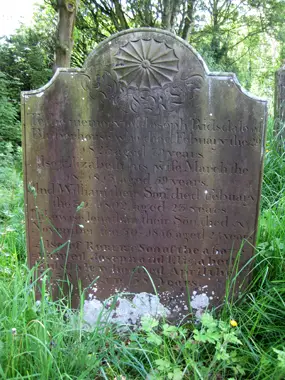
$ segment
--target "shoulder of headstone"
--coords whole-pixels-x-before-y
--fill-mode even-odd
[[[41,97],[45,91],[51,86],[62,73],[70,73],[71,75],[84,74],[84,69],[78,68],[58,68],[50,80],[43,86],[37,89],[28,91],[23,91],[21,92],[21,96],[26,98],[33,95]]]
[[[252,93],[244,88],[239,81],[235,73],[231,72],[209,72],[206,74],[210,77],[215,77],[222,80],[226,80],[229,79],[233,81],[240,91],[241,92],[245,95],[251,99],[267,104],[268,102],[268,100],[266,98],[260,97],[257,96]]]

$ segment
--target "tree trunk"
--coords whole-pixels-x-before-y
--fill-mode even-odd
[[[220,48],[219,33],[218,12],[218,4],[219,0],[213,0],[212,7],[212,33],[211,46],[212,54],[214,58],[216,63],[219,63],[221,57],[220,56]]]
[[[188,0],[187,6],[187,10],[185,19],[184,26],[181,37],[185,40],[188,41],[193,27],[194,5],[196,0]]]
[[[163,6],[162,13],[162,25],[163,29],[170,30],[171,28],[171,18],[172,4],[171,0],[163,0],[163,3],[162,8]]]
[[[275,74],[275,93],[274,112],[274,118],[279,121],[283,123],[285,123],[285,60],[283,61],[283,65]]]
[[[170,23],[170,29],[173,33],[174,32],[175,24],[177,16],[179,13],[180,8],[182,4],[182,0],[172,0],[172,7]]]
[[[115,10],[117,16],[120,22],[121,28],[121,30],[124,30],[129,28],[128,24],[126,20],[125,15],[122,9],[121,3],[117,0],[114,0]]]
[[[73,33],[78,6],[79,0],[57,0],[58,14],[58,22],[56,40],[56,52],[55,59],[54,72],[59,67],[70,67],[71,56],[73,45]]]
[[[274,131],[277,138],[277,148],[280,154],[283,154],[285,150],[285,59],[283,65],[275,74],[275,88],[274,111]]]
[[[162,5],[162,27],[167,30],[173,31],[174,29],[176,18],[179,12],[181,4],[182,4],[182,0],[163,0]]]

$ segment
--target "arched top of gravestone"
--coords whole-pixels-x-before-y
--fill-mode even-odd
[[[145,28],[124,31],[102,42],[88,57],[82,69],[59,69],[48,85],[36,91],[25,93],[22,99],[25,190],[30,182],[37,193],[37,208],[42,211],[40,220],[34,219],[36,211],[32,194],[26,192],[27,236],[30,266],[40,261],[38,237],[42,232],[54,287],[56,293],[61,280],[67,277],[73,286],[75,298],[79,295],[78,281],[98,299],[104,301],[120,291],[136,294],[137,310],[128,305],[124,321],[133,320],[138,313],[161,314],[161,306],[152,297],[154,283],[162,303],[169,310],[171,319],[177,319],[188,313],[189,305],[200,315],[203,308],[223,303],[227,280],[232,272],[232,264],[241,252],[240,267],[250,268],[257,226],[266,122],[266,105],[263,100],[252,96],[242,89],[233,73],[210,73],[199,54],[184,41],[170,33],[162,30]],[[72,234],[68,258],[61,249]],[[237,281],[236,290],[246,279],[244,273]],[[121,302],[118,307],[125,308],[126,302]],[[39,226],[41,221],[45,222],[44,227]]]
[[[67,68],[59,68],[51,80],[44,86],[37,90],[26,92],[22,92],[23,96],[32,95],[42,96],[40,94],[53,84],[61,73],[80,74],[85,75],[90,79],[98,78],[98,83],[93,86],[101,86],[99,77],[104,78],[107,76],[117,81],[122,87],[139,90],[152,90],[166,88],[175,80],[184,81],[188,87],[192,87],[193,91],[199,90],[205,77],[212,78],[216,80],[229,81],[242,93],[253,100],[266,103],[266,99],[255,96],[243,88],[234,73],[218,72],[210,72],[206,64],[198,52],[184,40],[170,32],[154,28],[140,28],[126,30],[113,35],[96,46],[94,50],[88,56],[82,69]]]

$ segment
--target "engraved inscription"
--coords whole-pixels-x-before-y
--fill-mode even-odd
[[[30,182],[37,192],[36,202],[30,193],[26,192],[29,264],[38,263],[40,271],[45,272],[40,249],[45,246],[55,294],[59,284],[67,277],[72,287],[75,305],[80,291],[96,281],[96,297],[104,300],[117,291],[152,293],[154,283],[163,303],[171,310],[171,318],[175,319],[180,314],[186,314],[188,294],[195,292],[206,293],[213,306],[222,302],[227,281],[230,277],[236,260],[239,270],[245,266],[241,276],[236,279],[237,290],[250,271],[249,262],[253,254],[260,189],[265,113],[265,103],[245,95],[230,77],[207,74],[201,61],[188,46],[167,32],[129,31],[113,38],[91,54],[83,71],[60,72],[40,97],[33,94],[23,95],[25,130],[25,171],[26,185]]]

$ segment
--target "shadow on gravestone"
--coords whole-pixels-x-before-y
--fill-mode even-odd
[[[105,300],[112,294],[122,291],[145,295],[154,293],[153,282],[161,302],[168,310],[168,317],[177,320],[189,312],[190,305],[197,311],[222,304],[233,265],[238,257],[240,268],[247,266],[237,278],[236,288],[250,280],[250,262],[253,256],[259,206],[266,120],[266,102],[243,91],[233,73],[210,73],[202,59],[191,46],[169,32],[146,28],[126,31],[115,35],[103,42],[89,55],[83,69],[59,69],[49,83],[39,90],[22,93],[22,105],[27,237],[29,265],[33,266],[40,258],[39,235],[45,245],[54,288],[54,295],[58,295],[57,280],[63,279],[64,271],[73,285],[74,306],[78,299],[78,279],[84,289],[97,278],[96,284],[87,291],[98,300]],[[36,189],[38,209],[42,212],[37,220],[34,198],[26,189],[29,182]],[[51,255],[49,254],[70,239],[68,254],[65,246]],[[82,201],[85,206],[76,213],[76,208]],[[57,232],[47,221],[48,217]]]

